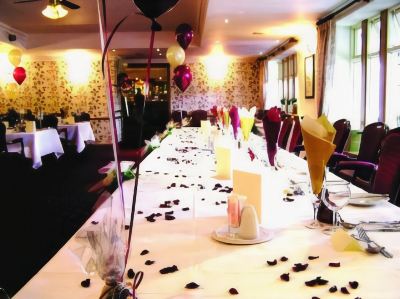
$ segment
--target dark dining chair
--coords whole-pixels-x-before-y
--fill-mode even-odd
[[[289,137],[292,127],[293,123],[293,119],[289,116],[284,116],[285,118],[283,119],[281,129],[278,138],[278,146],[281,148],[286,149],[286,147]]]
[[[297,146],[301,145],[302,141],[303,141],[301,132],[301,128],[300,121],[298,116],[290,116],[292,117],[292,121],[291,136],[289,132],[289,137],[286,148],[289,152],[295,152]]]
[[[42,126],[45,128],[51,128],[56,129],[58,133],[60,136],[61,141],[63,145],[64,149],[71,146],[70,142],[68,140],[68,132],[67,128],[58,128],[58,118],[53,114],[48,114],[50,115],[45,115],[43,118]]]
[[[398,192],[399,184],[400,160],[400,133],[391,133],[383,140],[381,149],[377,163],[362,161],[341,161],[336,167],[337,171],[350,170],[357,172],[362,170],[371,174],[367,179],[358,176],[354,176],[351,181],[355,185],[370,193],[385,194],[392,193],[395,188]]]
[[[91,118],[89,113],[83,112],[82,112],[79,118],[80,123],[81,122],[85,122],[90,121]]]
[[[24,142],[22,138],[18,138],[13,140],[9,142],[7,142],[6,137],[6,129],[5,125],[1,122],[0,123],[0,153],[8,153],[8,150],[7,145],[18,144],[20,144],[21,149],[20,151],[20,155],[21,153],[22,157],[25,157],[24,146]]]
[[[181,110],[176,110],[171,113],[171,119],[175,122],[181,122],[182,117],[183,118],[186,118],[188,114],[187,111],[182,111],[182,116],[181,114]]]
[[[365,127],[361,137],[360,147],[358,155],[355,157],[345,153],[335,153],[331,159],[335,159],[335,163],[332,169],[335,174],[340,177],[348,181],[352,181],[353,177],[359,177],[365,180],[368,180],[372,174],[370,170],[366,168],[362,169],[353,170],[337,168],[339,164],[345,161],[360,161],[373,163],[377,163],[381,146],[382,141],[385,137],[388,132],[388,126],[381,122],[377,122],[369,125]]]
[[[190,126],[193,127],[200,127],[201,125],[201,121],[203,120],[207,120],[207,111],[203,110],[195,110],[190,113],[191,118],[191,122]]]

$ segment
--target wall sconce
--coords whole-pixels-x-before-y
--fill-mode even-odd
[[[74,50],[76,51],[71,51],[66,53],[65,55],[67,66],[68,77],[70,81],[73,85],[78,85],[88,83],[91,70],[91,58],[90,54],[84,51],[78,50]]]
[[[226,76],[228,72],[228,68],[230,60],[230,59],[224,52],[223,48],[221,44],[216,44],[209,55],[205,57],[204,61],[207,71],[209,78],[216,81],[222,81]]]

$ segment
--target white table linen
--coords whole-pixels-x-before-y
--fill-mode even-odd
[[[95,141],[95,137],[90,122],[78,122],[80,123],[70,124],[62,124],[58,125],[59,130],[60,129],[65,128],[67,129],[68,140],[72,141],[76,146],[77,148],[77,152],[79,153],[83,151],[86,145],[85,142],[88,141]]]
[[[37,130],[34,132],[14,132],[7,129],[6,137],[7,143],[18,138],[22,138],[24,142],[24,151],[27,158],[31,158],[33,162],[33,168],[37,169],[42,166],[42,162],[41,157],[49,154],[54,153],[58,157],[64,153],[63,149],[57,130],[49,128],[50,129]],[[20,143],[16,144],[8,145],[9,152],[20,152]]]
[[[216,183],[226,186],[233,186],[230,180],[219,181],[213,178],[215,174],[214,156],[205,150],[195,129],[174,130],[173,135],[163,141],[160,148],[152,152],[142,163],[138,198],[136,210],[144,212],[135,216],[132,249],[127,268],[144,271],[145,275],[137,295],[139,299],[184,298],[232,298],[228,291],[232,286],[240,292],[235,298],[257,299],[274,298],[309,298],[316,296],[323,298],[336,298],[346,296],[339,293],[330,294],[327,286],[307,287],[303,283],[319,276],[330,281],[328,285],[346,286],[351,293],[350,298],[358,297],[372,299],[398,299],[398,282],[400,278],[400,233],[370,233],[371,237],[386,247],[395,257],[389,260],[380,255],[369,255],[364,252],[337,252],[332,248],[329,237],[316,230],[307,229],[303,224],[312,220],[312,203],[302,196],[296,196],[294,202],[282,202],[282,188],[289,184],[287,177],[291,171],[298,171],[305,163],[293,155],[281,154],[279,158],[293,165],[290,171],[276,171],[265,169],[269,182],[265,196],[267,221],[263,224],[274,232],[274,238],[266,243],[249,246],[230,246],[212,240],[210,236],[214,229],[226,224],[226,205],[220,202],[227,199],[227,194],[211,190]],[[95,275],[91,276],[91,286],[87,289],[80,287],[80,281],[87,277],[76,254],[81,245],[78,238],[72,238],[49,262],[14,298],[21,299],[72,298],[97,298],[104,283]],[[349,221],[370,220],[399,220],[400,209],[384,201],[373,207],[367,208],[347,206],[341,213],[344,219]],[[131,205],[134,180],[124,182],[125,203],[127,224]],[[166,221],[162,216],[153,223],[147,222],[144,217],[157,212],[163,213],[174,209],[175,221]],[[107,203],[99,208],[83,227],[90,227],[93,220],[100,221],[107,208]],[[181,204],[170,209],[158,209],[159,203],[180,198]],[[309,269],[295,274],[291,269],[294,263],[310,263]],[[159,269],[177,264],[179,271],[171,274],[161,275]],[[201,286],[196,290],[186,290],[184,285],[193,281]],[[361,284],[357,290],[350,289],[347,282],[356,280]],[[279,278],[282,273],[290,273],[291,282],[283,282]],[[259,159],[267,160],[265,149],[255,152]],[[328,268],[329,262],[341,262],[341,268]],[[266,265],[266,261],[277,259],[279,265],[273,267]],[[306,258],[311,255],[318,255],[319,259],[310,261]],[[144,265],[145,260],[154,260],[155,264],[148,266]],[[290,258],[287,262],[278,261],[282,255]],[[141,257],[140,252],[145,249],[151,252]],[[167,189],[174,181],[178,187]],[[185,184],[190,188],[179,188],[180,184]],[[190,207],[189,211],[181,211],[185,207]],[[199,147],[190,151],[189,147]],[[247,159],[243,156],[236,159]],[[116,190],[114,197],[119,196]],[[262,141],[255,140],[261,145]]]

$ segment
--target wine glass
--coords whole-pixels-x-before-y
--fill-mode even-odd
[[[348,182],[344,181],[342,182],[325,182],[321,198],[325,205],[333,212],[332,227],[325,229],[324,233],[328,234],[332,234],[339,228],[338,221],[338,211],[344,207],[349,201],[351,194]]]
[[[308,224],[306,224],[306,227],[312,229],[318,229],[323,227],[323,226],[317,219],[317,212],[319,208],[321,201],[320,195],[314,194],[312,191],[312,187],[310,178],[309,178],[307,184],[307,188],[301,189],[303,190],[307,190],[307,194],[306,195],[311,201],[313,208],[313,221]]]

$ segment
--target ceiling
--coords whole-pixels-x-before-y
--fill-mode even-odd
[[[267,51],[286,39],[293,36],[302,39],[304,35],[313,34],[315,40],[315,21],[345,1],[345,0],[194,0],[180,0],[174,9],[160,17],[158,21],[163,27],[163,31],[156,34],[155,47],[163,48],[163,53],[174,41],[174,32],[177,25],[181,23],[190,23],[194,29],[195,38],[187,52],[187,56],[197,56],[207,54],[214,42],[221,42],[228,54],[238,56],[255,56],[262,52]],[[81,6],[80,10],[69,10],[69,14],[64,18],[57,20],[51,20],[41,16],[41,10],[47,5],[47,0],[21,4],[13,4],[14,0],[0,0],[0,20],[8,26],[27,34],[26,48],[31,52],[38,55],[70,48],[76,48],[99,49],[97,0],[76,0],[72,1]],[[115,36],[111,47],[117,49],[115,53],[123,58],[142,59],[146,57],[149,40],[150,21],[144,17],[136,14],[137,10],[132,0],[107,0],[109,30],[125,15],[131,14]]]

